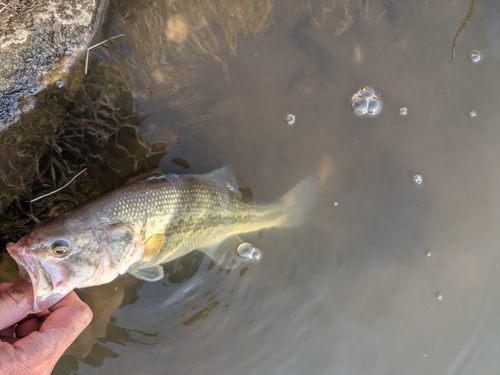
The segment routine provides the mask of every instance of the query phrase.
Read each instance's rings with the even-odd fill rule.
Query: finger
[[[0,293],[2,293],[9,288],[14,285],[16,284],[11,282],[6,282],[1,284],[0,285]]]
[[[73,290],[61,300],[48,309],[51,313],[46,318],[40,331],[54,329],[63,329],[66,327],[72,327],[81,331],[89,324],[92,319],[92,311],[78,296]],[[78,336],[79,332],[75,335],[75,339]]]
[[[16,323],[26,316],[31,310],[33,306],[33,289],[32,284],[25,280],[24,280],[19,283],[12,286],[0,294],[0,317],[2,317],[0,324],[0,329],[8,327]]]
[[[21,339],[13,344],[20,356],[27,360],[34,357],[43,358],[52,358],[54,366],[58,359],[81,332],[90,322],[92,318],[92,312],[88,306],[82,302],[73,291],[64,298],[49,309],[51,312],[42,323],[38,332],[36,331]]]
[[[6,342],[10,344],[12,344],[19,340],[19,339],[9,336],[1,336],[0,334],[0,342]]]
[[[30,315],[33,317],[30,319],[28,319],[23,322],[18,324],[15,330],[15,336],[18,338],[22,338],[27,336],[34,331],[38,331],[40,327],[40,320],[34,316]]]

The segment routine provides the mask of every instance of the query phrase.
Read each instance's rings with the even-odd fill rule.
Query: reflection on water
[[[55,374],[78,373],[79,361],[93,367],[101,367],[107,358],[115,358],[119,357],[119,352],[109,348],[107,344],[111,343],[123,346],[133,344],[150,346],[158,344],[157,338],[158,332],[147,332],[124,327],[117,324],[115,319],[112,315],[121,307],[134,304],[138,299],[138,291],[144,282],[131,276],[119,278],[108,284],[82,289],[77,291],[81,299],[91,307],[94,313],[93,320],[66,352],[54,372]],[[173,285],[186,282],[196,273],[204,257],[203,253],[196,251],[165,265],[165,274],[169,284]],[[213,301],[209,306],[189,317],[185,314],[180,315],[184,325],[189,325],[197,320],[206,317],[211,309],[219,303]],[[189,310],[191,314],[199,307],[195,306]]]
[[[165,266],[166,279],[152,284],[125,277],[108,285],[81,292],[94,311],[94,321],[56,367],[55,374],[143,373],[346,374],[495,374],[500,364],[496,351],[500,343],[498,283],[500,185],[497,111],[491,100],[498,97],[498,16],[500,8],[494,1],[475,2],[474,13],[456,43],[454,62],[449,59],[453,41],[471,5],[470,0],[444,2],[315,0],[218,2],[126,1],[114,4],[104,37],[125,33],[125,38],[94,53],[89,75],[99,80],[81,95],[90,99],[75,106],[87,114],[82,124],[127,124],[121,136],[115,129],[103,144],[98,142],[100,132],[77,133],[83,143],[81,159],[68,152],[62,160],[47,156],[54,163],[71,162],[71,172],[86,165],[82,161],[97,155],[100,162],[127,160],[127,171],[152,156],[144,171],[158,166],[164,172],[199,174],[230,163],[248,196],[277,198],[318,167],[327,170],[317,210],[302,228],[265,230],[242,238],[263,252],[262,259],[222,273],[198,251]],[[385,108],[378,116],[355,117],[349,104],[353,93],[364,85],[374,87]],[[97,167],[71,188],[64,201],[82,200],[107,180],[108,171],[122,172],[120,168]],[[47,161],[46,177],[32,194],[39,195],[66,179]],[[117,122],[93,102],[99,98],[127,111]],[[105,67],[113,66],[126,83],[119,84]],[[128,94],[102,95],[103,87],[112,92],[126,86]],[[152,149],[169,142],[168,157],[160,158],[165,149]],[[48,211],[62,199],[46,202]],[[65,135],[77,132],[68,124]],[[21,204],[20,211],[30,212],[29,206]],[[480,52],[477,64],[471,51]]]

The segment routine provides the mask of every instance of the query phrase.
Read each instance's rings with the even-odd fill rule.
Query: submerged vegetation
[[[201,99],[194,88],[204,62],[211,58],[223,62],[216,54],[225,50],[232,56],[236,55],[237,40],[242,35],[262,36],[269,23],[271,1],[247,1],[234,5],[232,1],[215,2],[205,1],[189,1],[176,3],[171,1],[116,2],[114,15],[110,12],[101,34],[108,35],[111,22],[126,36],[94,50],[87,75],[83,75],[84,61],[79,63],[65,81],[56,81],[38,95],[36,108],[24,114],[19,122],[0,134],[0,187],[2,191],[0,210],[1,245],[4,250],[6,242],[15,241],[41,221],[47,220],[90,198],[123,184],[131,178],[156,169],[166,152],[167,142],[175,142],[186,124],[204,120],[206,115],[185,122],[161,124],[164,129],[170,129],[166,136],[149,143],[139,133],[139,127],[148,113],[138,113],[137,107],[140,100],[156,100],[156,106],[164,108],[179,108]],[[77,173],[86,169],[84,173],[64,189],[60,189]]]
[[[99,194],[125,182],[132,176],[143,173],[155,168],[165,153],[166,143],[161,141],[152,146],[138,134],[138,126],[144,117],[137,114],[133,103],[130,83],[122,72],[110,64],[100,67],[98,74],[93,74],[91,79],[77,89],[74,94],[70,92],[72,88],[68,86],[64,95],[52,93],[53,105],[46,107],[44,111],[32,111],[29,123],[21,123],[25,128],[14,128],[9,137],[3,137],[2,160],[17,161],[7,165],[10,169],[10,175],[4,168],[2,172],[3,182],[7,184],[7,177],[21,181],[10,197],[3,195],[4,200],[12,199],[4,208],[0,222],[4,242],[15,240],[39,222],[55,216],[94,195]],[[66,188],[42,199],[33,200],[65,185],[75,174],[87,168],[86,172]],[[23,176],[31,175],[31,179],[21,180]],[[99,84],[105,80],[109,85]]]
[[[334,36],[340,36],[350,28],[354,21],[354,15],[359,14],[360,17],[365,20],[370,20],[373,18],[370,14],[374,7],[372,6],[373,0],[324,0],[314,1],[314,5],[309,0],[302,0],[302,6],[310,15],[312,20],[318,27],[323,28],[328,17],[329,18],[333,18],[333,23],[331,19],[329,19],[327,24],[334,25]],[[394,0],[388,0],[384,2],[384,9],[382,12],[386,12]],[[375,14],[375,18],[379,16],[379,14]]]
[[[139,134],[139,127],[150,110],[183,108],[203,98],[198,87],[206,63],[215,61],[221,65],[221,79],[230,80],[229,61],[237,56],[238,41],[243,37],[262,38],[272,23],[272,12],[276,2],[269,0],[214,0],[158,1],[140,0],[109,3],[114,12],[108,12],[98,40],[111,40],[94,50],[88,64],[88,75],[83,74],[87,63],[82,60],[65,80],[55,82],[38,95],[36,108],[22,115],[20,122],[0,134],[0,209],[1,247],[10,241],[15,241],[41,221],[54,217],[81,202],[123,184],[131,178],[156,169],[166,152],[167,143],[177,141],[182,128],[191,123],[202,121],[210,116],[199,115],[185,121],[166,120],[160,127],[169,130],[166,136],[151,143]],[[335,35],[343,34],[353,23],[353,11],[368,19],[370,1],[320,0],[311,5],[307,0],[295,0],[287,6],[306,9],[317,26],[323,28],[326,18],[334,17]],[[84,173],[64,189],[58,190],[85,168]],[[35,201],[33,199],[54,191],[57,192]],[[146,113],[138,113],[138,106]]]
[[[455,57],[455,48],[459,38],[461,34],[465,29],[468,23],[471,19],[475,11],[475,4],[476,0],[471,0],[471,2],[469,10],[462,23],[456,33],[452,43],[451,60],[453,61]]]
[[[233,57],[237,54],[238,39],[245,36],[262,37],[269,26],[273,2],[269,0],[243,0],[239,1],[227,0],[148,1],[142,0],[134,3],[124,2],[117,5],[118,11],[115,21],[118,32],[125,33],[127,40],[148,42],[131,43],[127,56],[129,68],[134,71],[136,90],[144,97],[178,93],[178,97],[174,104],[185,103],[190,100],[183,95],[183,90],[197,83],[200,63],[214,60],[220,63],[228,79],[226,56]]]

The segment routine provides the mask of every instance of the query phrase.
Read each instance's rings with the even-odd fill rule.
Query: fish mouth
[[[31,282],[33,287],[34,299],[32,313],[39,312],[50,307],[64,297],[70,290],[55,288],[53,279],[50,272],[55,270],[48,270],[44,267],[43,263],[39,261],[26,250],[16,244],[10,243],[7,246],[7,250],[17,264],[19,269],[19,275],[21,279],[25,279]]]

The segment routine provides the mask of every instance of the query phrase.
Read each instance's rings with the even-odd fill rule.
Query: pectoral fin
[[[142,261],[148,261],[152,259],[157,256],[165,242],[166,239],[164,234],[153,234],[153,235],[149,237],[146,241],[144,245],[144,253],[142,259]]]
[[[156,265],[156,266],[129,271],[130,274],[139,279],[152,282],[152,281],[156,281],[161,280],[164,276],[164,271],[162,266],[158,265]]]

